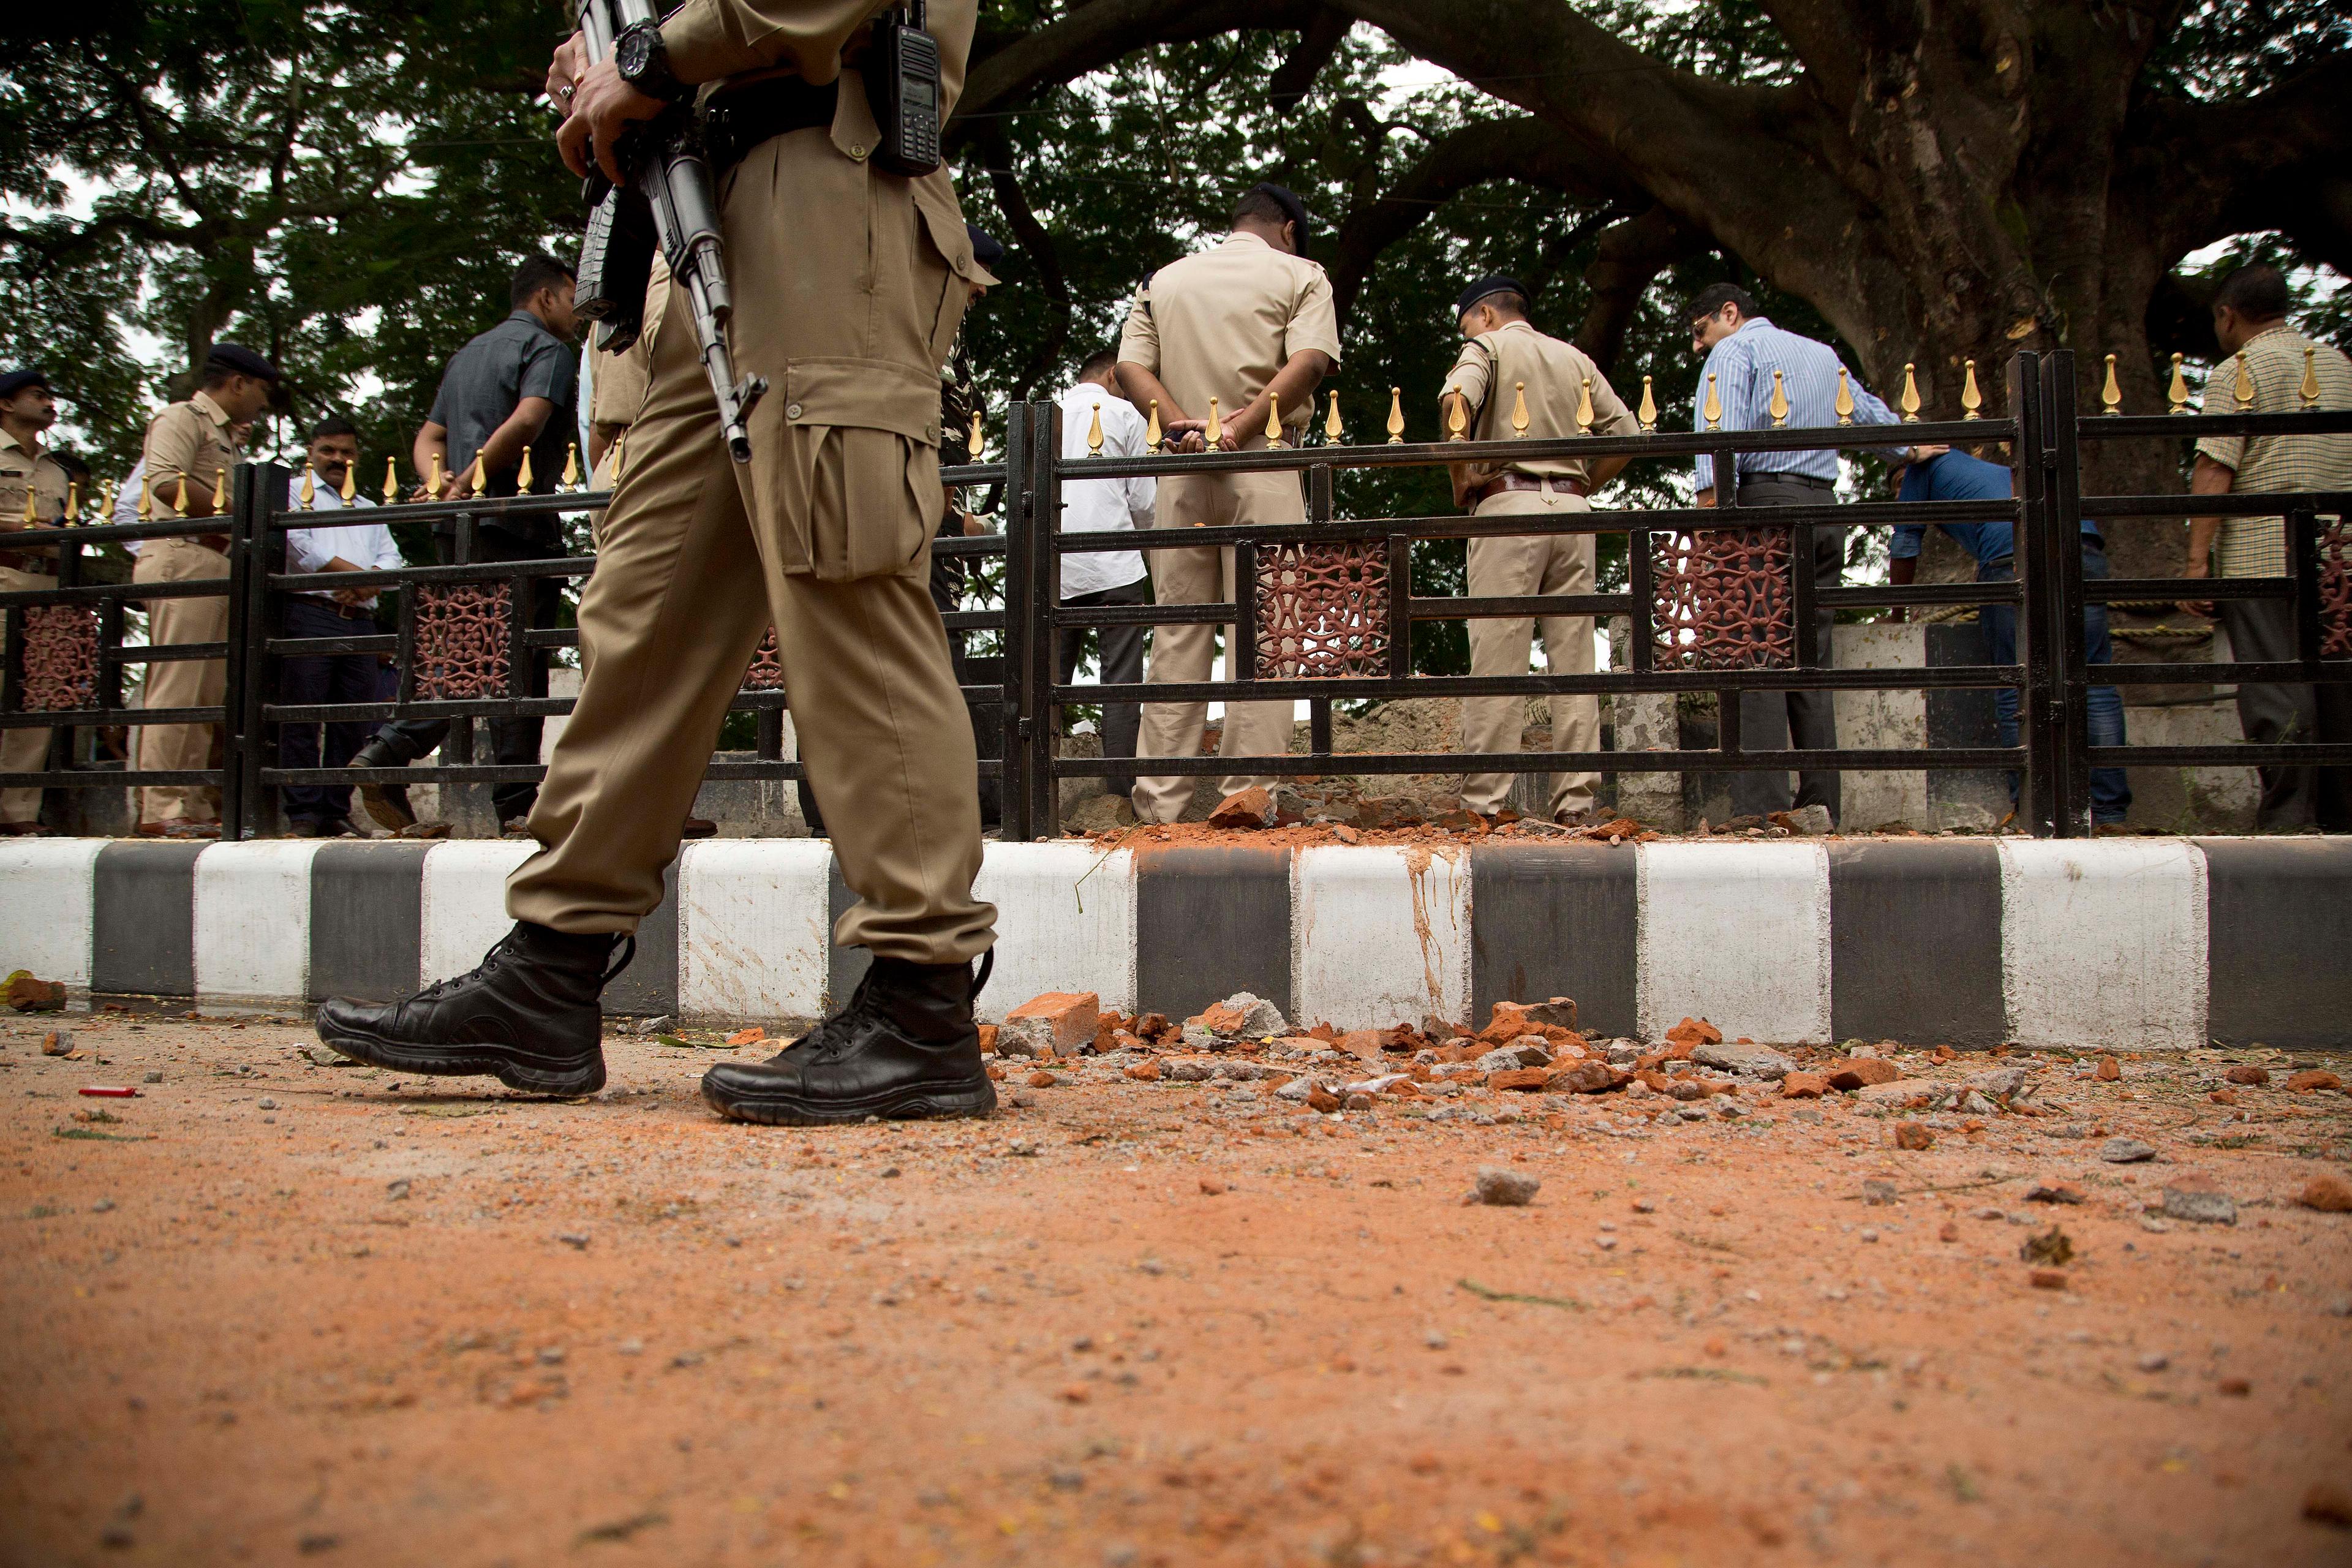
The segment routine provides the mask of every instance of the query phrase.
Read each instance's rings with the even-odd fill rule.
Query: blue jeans
[[[2111,685],[2091,687],[2087,702],[2088,742],[2094,746],[2118,746],[2126,743],[2126,729],[2120,695]],[[2095,767],[2089,775],[2094,824],[2123,823],[2132,796],[2125,769]],[[1989,663],[2010,664],[2016,658],[2016,606],[2003,604],[1980,605],[1978,619],[1986,641]],[[2095,666],[2114,662],[2107,607],[2102,603],[2084,605],[2085,663]],[[1994,693],[2000,744],[2010,747],[2019,744],[2020,692],[2015,688],[1998,688]],[[2110,574],[2102,543],[2086,538],[2083,546],[2082,573],[2084,582],[2105,580]],[[2016,577],[2013,556],[1979,563],[1978,582],[2013,582]],[[2011,771],[2008,784],[2013,805],[2020,789],[2020,774]]]

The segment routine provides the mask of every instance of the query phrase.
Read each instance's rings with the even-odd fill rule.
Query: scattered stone
[[[982,1054],[986,1055],[995,1054],[997,1047],[998,1026],[991,1024],[978,1025],[978,1031]]]
[[[2030,1264],[2047,1266],[2060,1266],[2071,1261],[2074,1251],[2071,1240],[2060,1226],[2053,1225],[2047,1231],[2031,1235],[2020,1247],[2020,1259]]]
[[[1199,1190],[1204,1195],[1213,1196],[1223,1194],[1227,1189],[1224,1183],[1217,1179],[1204,1176],[1199,1179]]]
[[[1047,993],[1033,998],[1013,1010],[997,1028],[996,1047],[998,1054],[1030,1058],[1074,1055],[1093,1039],[1099,1016],[1099,994],[1091,993]]]
[[[62,983],[38,979],[28,971],[19,970],[10,973],[5,982],[5,996],[10,1007],[21,1013],[61,1011],[67,1005],[67,990]]]
[[[2031,1287],[2037,1289],[2063,1290],[2067,1288],[2067,1277],[2062,1270],[2050,1268],[2036,1268],[2030,1271],[2029,1278]]]
[[[2235,1225],[2237,1217],[2236,1203],[2210,1177],[2198,1173],[2184,1173],[2168,1180],[2163,1191],[2161,1212],[2168,1217],[2197,1223]]]
[[[405,1200],[410,1195],[411,1183],[408,1178],[398,1178],[388,1183],[386,1188],[387,1201],[397,1201]]]
[[[1920,1152],[1931,1149],[1934,1143],[1934,1134],[1925,1124],[1916,1121],[1906,1121],[1898,1124],[1895,1131],[1895,1142],[1896,1147],[1904,1150]]]
[[[2217,1391],[2225,1396],[2237,1397],[2249,1397],[2252,1391],[2251,1380],[2242,1376],[2228,1376],[2220,1379],[2217,1384]]]
[[[590,1244],[592,1237],[588,1232],[564,1232],[556,1234],[555,1239],[578,1250],[584,1250]]]
[[[2093,1075],[2098,1081],[2118,1081],[2122,1077],[2121,1066],[2114,1057],[2100,1057]]]
[[[2012,1066],[1970,1076],[1965,1081],[1967,1089],[1991,1100],[2007,1101],[2018,1096],[2023,1088],[2026,1078],[2026,1068],[2021,1066]]]
[[[2154,1158],[2158,1152],[2153,1146],[2137,1140],[2119,1136],[2111,1138],[2101,1146],[2099,1155],[2103,1161],[2112,1163],[2134,1163],[2146,1162]]]
[[[1794,1061],[1780,1052],[1747,1042],[1726,1042],[1719,1040],[1696,1045],[1690,1058],[1697,1064],[1744,1076],[1772,1080],[1781,1079],[1797,1067]]]
[[[1330,1089],[1319,1084],[1313,1084],[1306,1097],[1306,1101],[1310,1110],[1325,1114],[1341,1110],[1344,1104],[1343,1100]]]
[[[54,1030],[44,1033],[42,1043],[42,1054],[50,1057],[66,1057],[73,1051],[73,1037],[69,1030]]]
[[[1523,1012],[1528,1022],[1538,1026],[1557,1027],[1573,1031],[1578,1029],[1578,1005],[1572,997],[1554,996],[1543,1002],[1527,1005]]]
[[[2137,1364],[2140,1371],[2151,1373],[2161,1373],[2169,1367],[2169,1358],[2162,1352],[2151,1352],[2143,1354],[2137,1358]]]
[[[1207,820],[1212,827],[1233,829],[1254,829],[1265,827],[1274,822],[1276,813],[1274,796],[1264,786],[1252,786],[1224,797]]]
[[[1940,1093],[1944,1088],[1931,1079],[1896,1079],[1863,1088],[1858,1098],[1866,1104],[1897,1107],[1906,1106],[1916,1100],[1925,1101]]]
[[[1545,1089],[1551,1075],[1549,1070],[1540,1067],[1528,1067],[1489,1072],[1486,1088],[1497,1090],[1532,1092]]]
[[[1670,1043],[1688,1045],[1693,1047],[1706,1044],[1720,1043],[1723,1039],[1720,1030],[1706,1020],[1685,1016],[1667,1032],[1666,1038]]]
[[[1616,1089],[1630,1081],[1632,1075],[1620,1068],[1602,1061],[1586,1060],[1555,1072],[1551,1075],[1547,1087],[1552,1090],[1588,1094],[1602,1093]]]
[[[1123,1074],[1129,1079],[1144,1081],[1157,1081],[1162,1077],[1162,1066],[1157,1058],[1150,1058],[1126,1067]]]
[[[2286,1089],[2294,1092],[2309,1092],[2326,1090],[2340,1090],[2343,1082],[2336,1073],[2318,1069],[2307,1069],[2294,1073],[2285,1082]]]
[[[2025,1194],[2025,1201],[2056,1205],[2080,1205],[2086,1200],[2080,1187],[2061,1180],[2050,1178],[2036,1182]]]
[[[1373,796],[1361,798],[1356,805],[1353,825],[1361,830],[1386,830],[1418,826],[1425,819],[1418,802],[1405,796]]]
[[[1029,1088],[1041,1089],[1057,1086],[1065,1080],[1051,1071],[1040,1069],[1028,1074],[1024,1081]]]
[[[1866,1179],[1863,1184],[1862,1194],[1865,1205],[1873,1206],[1893,1205],[1897,1200],[1897,1191],[1895,1182],[1882,1179]]]
[[[1792,1071],[1784,1076],[1780,1081],[1782,1097],[1791,1099],[1819,1099],[1828,1091],[1832,1081],[1822,1074],[1804,1071]]]
[[[2266,1068],[2255,1064],[2239,1064],[2229,1068],[2224,1076],[2227,1082],[2236,1085],[2253,1086],[2263,1086],[2270,1082],[2270,1075]]]
[[[2299,1193],[2295,1201],[2302,1206],[2325,1213],[2352,1213],[2352,1184],[2332,1173],[2323,1173],[2313,1177]]]
[[[1539,1178],[1505,1167],[1483,1166],[1476,1171],[1473,1188],[1463,1199],[1465,1205],[1525,1206],[1530,1204],[1540,1187]]]
[[[142,1075],[142,1082],[146,1084],[160,1084],[165,1081],[163,1073],[159,1070],[149,1070]]]
[[[1525,1068],[1540,1068],[1549,1066],[1553,1058],[1551,1051],[1534,1037],[1530,1037],[1496,1048],[1477,1058],[1474,1064],[1478,1070],[1492,1073]]]

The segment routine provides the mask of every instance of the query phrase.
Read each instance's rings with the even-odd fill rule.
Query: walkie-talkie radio
[[[881,138],[870,162],[887,172],[907,176],[924,175],[940,167],[940,59],[938,43],[926,31],[926,0],[910,0],[910,4],[884,12],[873,25],[873,46],[864,75]]]

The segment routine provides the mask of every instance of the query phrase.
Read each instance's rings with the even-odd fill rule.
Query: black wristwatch
[[[640,21],[625,29],[615,41],[613,57],[621,79],[641,93],[672,103],[687,96],[690,89],[679,82],[672,73],[658,22]]]

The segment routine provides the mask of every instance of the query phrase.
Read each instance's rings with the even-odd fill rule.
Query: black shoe
[[[491,1075],[514,1089],[560,1097],[594,1093],[606,1080],[601,1047],[600,991],[635,956],[635,939],[604,934],[573,935],[520,921],[472,973],[434,984],[403,1002],[385,1005],[335,999],[319,1008],[316,1031],[326,1045],[354,1059],[399,1072],[435,1076]],[[612,961],[615,948],[626,943],[617,963]]]
[[[725,1118],[772,1125],[815,1125],[886,1119],[980,1117],[993,1110],[997,1100],[982,1057],[972,1007],[992,965],[992,953],[983,955],[977,976],[964,964],[927,965],[877,956],[847,1006],[764,1064],[719,1063],[706,1073],[701,1085],[704,1100]]]
[[[408,802],[405,786],[364,784],[358,785],[358,795],[364,812],[383,828],[395,833],[415,824],[416,818]],[[395,752],[380,736],[366,742],[345,765],[354,768],[388,768],[407,766],[410,759]]]

